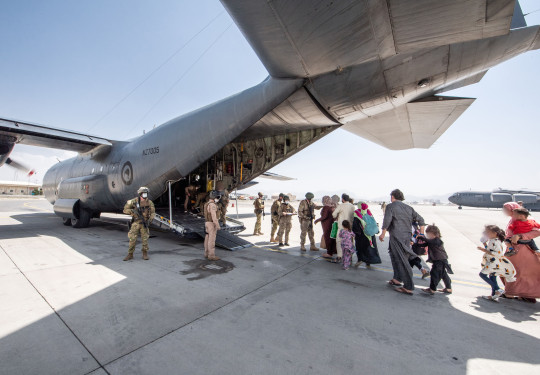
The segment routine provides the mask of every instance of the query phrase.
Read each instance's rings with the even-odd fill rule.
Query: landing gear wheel
[[[458,209],[461,210],[462,208],[462,206],[459,206]]]
[[[72,221],[71,218],[62,218],[63,222],[64,225],[66,226],[70,226],[72,225]]]
[[[90,212],[86,210],[81,208],[80,210],[79,208],[79,217],[71,220],[72,222],[72,226],[75,228],[85,228],[89,226],[90,221],[91,217],[91,213]]]

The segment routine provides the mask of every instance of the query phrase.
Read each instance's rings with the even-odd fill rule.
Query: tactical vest
[[[140,210],[145,221],[148,221],[150,217],[151,211],[150,201],[148,199],[144,202],[139,199],[140,198],[135,198],[132,202],[133,209],[137,211],[137,203],[139,203]],[[140,219],[135,219],[138,220]]]

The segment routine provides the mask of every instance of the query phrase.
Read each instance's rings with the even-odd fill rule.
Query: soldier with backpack
[[[361,202],[357,204],[358,208],[354,213],[354,217],[352,229],[355,235],[356,250],[358,261],[355,265],[356,268],[365,262],[367,268],[370,268],[371,264],[380,264],[381,262],[377,247],[376,236],[379,232],[378,225],[370,210],[365,202]]]

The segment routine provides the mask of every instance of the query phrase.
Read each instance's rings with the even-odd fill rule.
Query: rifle
[[[313,206],[311,205],[309,201],[307,201],[309,212],[310,213],[309,217],[310,223],[308,228],[311,229],[313,228],[313,224],[314,214]]]
[[[137,218],[141,220],[145,229],[148,231],[149,229],[148,225],[145,219],[141,210],[141,208],[138,201],[137,200],[136,206],[136,210],[134,210],[134,214],[135,214]]]

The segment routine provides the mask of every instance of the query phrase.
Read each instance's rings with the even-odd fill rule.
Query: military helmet
[[[283,197],[283,201],[290,201],[290,200],[289,196],[285,195]]]
[[[261,196],[262,198],[263,194],[262,192],[258,192],[258,196]]]
[[[280,193],[279,196],[281,198],[283,198],[285,196],[284,193]]]
[[[149,193],[149,189],[146,187],[140,187],[137,191],[137,192],[139,195],[143,193]]]
[[[305,194],[305,197],[309,200],[310,200],[314,198],[314,194],[310,192],[309,192]]]
[[[214,190],[213,190],[209,192],[209,198],[211,199],[215,199],[220,197],[220,196],[218,192]]]

